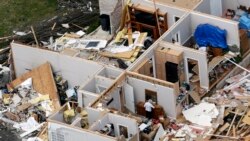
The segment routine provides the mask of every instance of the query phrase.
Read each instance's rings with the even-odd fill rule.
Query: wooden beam
[[[238,115],[239,110],[237,109],[236,108],[236,112],[230,125],[226,135],[227,137],[229,135],[232,125],[233,125],[237,115]]]
[[[33,26],[31,26],[32,33],[36,43],[36,46],[39,47],[39,44],[34,30]]]
[[[55,22],[52,27],[51,30],[53,31],[57,23]]]
[[[157,25],[158,30],[160,37],[161,35],[161,31],[160,26],[159,19],[158,15],[159,9],[156,8],[156,5],[155,0],[153,0],[154,4],[155,12]]]

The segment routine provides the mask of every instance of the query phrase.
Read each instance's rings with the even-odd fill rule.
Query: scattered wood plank
[[[48,62],[36,68],[32,69],[32,71],[26,73],[19,77],[15,80],[10,83],[8,87],[9,90],[16,88],[19,85],[24,81],[29,78],[32,78],[32,81],[34,90],[35,90],[43,95],[45,95],[49,94],[55,108],[59,108],[60,106],[59,99],[56,86],[52,72],[51,66]]]
[[[34,30],[33,26],[31,26],[32,33],[34,37],[36,44],[37,47],[39,47],[39,44]]]

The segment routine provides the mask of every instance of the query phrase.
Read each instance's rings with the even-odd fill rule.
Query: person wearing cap
[[[152,111],[154,108],[153,103],[152,105],[152,101],[150,98],[144,105],[144,107],[146,112],[146,116],[149,120],[150,119],[153,117]]]

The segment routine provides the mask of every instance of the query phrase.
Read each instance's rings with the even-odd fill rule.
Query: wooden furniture
[[[156,71],[156,75],[158,79],[164,80],[174,83],[176,83],[168,80],[167,80],[168,76],[174,76],[170,73],[177,73],[178,81],[181,83],[185,80],[184,75],[183,69],[180,69],[181,65],[182,63],[183,65],[183,52],[181,51],[176,50],[168,48],[164,48],[160,47],[155,50],[155,55]],[[177,66],[176,71],[170,70],[173,68],[168,69],[169,66],[165,63],[169,63],[167,62],[178,65]],[[169,69],[169,73],[168,71]]]
[[[243,29],[241,29],[239,30],[240,42],[240,50],[242,57],[249,49],[249,44],[248,40],[247,31]]]
[[[154,119],[158,119],[160,116],[164,115],[164,111],[162,107],[159,105],[158,104],[154,105],[155,108],[153,110],[153,117]],[[144,106],[145,102],[138,102],[136,106],[137,106],[137,114],[139,115],[146,116],[146,112]]]
[[[158,39],[164,32],[168,30],[167,17],[167,13],[163,13],[158,10],[160,9],[155,9],[150,7],[146,7],[139,4],[137,5],[132,5],[128,7],[128,8],[130,19],[129,23],[130,21],[132,28],[133,29],[134,29],[141,32],[150,31],[152,32],[153,39]],[[143,18],[143,15],[150,17],[153,17],[149,19]],[[159,27],[158,25],[159,23]],[[139,18],[140,17],[142,18]]]
[[[146,112],[144,106],[144,102],[138,102],[136,106],[137,108],[137,114],[139,115],[146,116]]]

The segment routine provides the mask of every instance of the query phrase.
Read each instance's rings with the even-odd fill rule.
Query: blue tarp
[[[199,45],[199,47],[209,46],[218,48],[222,48],[224,49],[228,48],[227,42],[226,38],[227,32],[226,30],[223,30],[218,27],[208,24],[202,24],[198,25],[195,31],[194,36],[195,39],[197,44]]]
[[[249,18],[247,14],[245,14],[241,16],[239,20],[239,28],[242,29],[250,30],[250,16]],[[248,32],[248,36],[250,36],[250,32]]]

